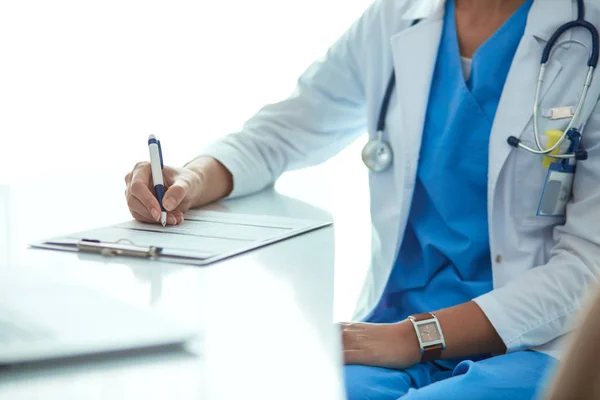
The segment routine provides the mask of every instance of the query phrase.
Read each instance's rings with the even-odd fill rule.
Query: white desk
[[[333,324],[333,278],[334,242],[333,227],[325,228],[203,268],[159,263],[133,259],[110,261],[97,256],[27,249],[26,244],[34,240],[131,219],[124,204],[122,177],[94,177],[74,188],[59,188],[41,180],[0,187],[0,268],[19,268],[48,277],[81,284],[133,304],[150,307],[178,322],[202,329],[201,338],[184,351],[158,352],[142,352],[121,357],[102,357],[78,361],[0,370],[0,399],[143,399],[166,398],[191,399],[343,399],[339,336]],[[216,209],[317,219],[330,219],[328,212],[270,190],[249,198],[229,201],[214,205]]]

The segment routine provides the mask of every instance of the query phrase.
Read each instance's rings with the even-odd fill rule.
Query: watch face
[[[440,333],[437,328],[437,324],[435,322],[431,322],[426,324],[420,325],[418,327],[422,342],[425,343],[437,341],[441,339]]]

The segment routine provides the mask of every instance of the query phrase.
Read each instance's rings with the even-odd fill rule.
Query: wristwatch
[[[445,340],[438,320],[434,313],[425,313],[407,317],[412,323],[416,332],[422,354],[421,363],[436,360],[441,357],[442,350],[446,348]]]

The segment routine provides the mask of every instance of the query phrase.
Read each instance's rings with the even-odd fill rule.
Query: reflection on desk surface
[[[187,342],[195,336],[195,330],[184,327],[149,310],[132,306],[100,294],[93,290],[70,284],[50,283],[40,276],[32,275],[18,269],[5,268],[0,270],[0,365],[11,364],[117,351],[138,348],[146,348]]]

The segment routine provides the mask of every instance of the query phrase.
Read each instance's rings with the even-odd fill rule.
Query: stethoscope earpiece
[[[513,147],[518,148],[521,140],[514,136],[509,136],[507,139],[508,144]]]

